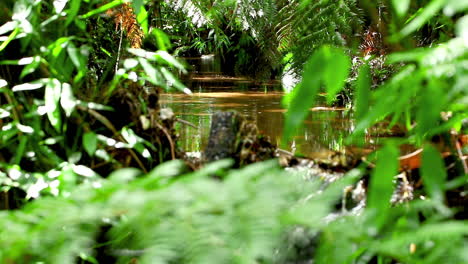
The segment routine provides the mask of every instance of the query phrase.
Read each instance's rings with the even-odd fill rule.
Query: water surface
[[[234,110],[242,114],[256,123],[260,132],[270,137],[271,141],[281,147],[281,141],[284,123],[284,110],[281,105],[281,99],[284,94],[278,81],[261,82],[243,77],[229,76],[222,73],[220,63],[214,58],[194,58],[186,60],[194,67],[189,75],[182,79],[193,92],[193,96],[180,93],[163,93],[160,99],[162,107],[171,107],[178,118],[189,122],[197,127],[180,124],[178,130],[180,137],[179,144],[185,151],[202,151],[207,144],[212,115],[216,112]],[[342,108],[331,108],[323,104],[313,108],[304,123],[303,128],[299,130],[296,137],[291,141],[282,146],[285,150],[315,158],[319,157],[326,158],[331,151],[344,150],[343,144],[344,139],[352,132],[354,125],[351,112]],[[368,137],[368,143],[372,144],[373,139]]]

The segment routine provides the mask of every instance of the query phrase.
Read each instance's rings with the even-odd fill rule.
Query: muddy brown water
[[[162,94],[160,99],[161,107],[170,107],[178,118],[192,123],[195,127],[182,124],[178,124],[179,142],[180,147],[186,151],[191,152],[203,151],[207,143],[213,112],[234,110],[244,115],[256,123],[260,132],[270,137],[272,141],[287,151],[313,158],[325,158],[333,151],[344,151],[344,140],[352,131],[355,125],[352,116],[352,112],[343,108],[331,108],[322,103],[312,109],[304,124],[292,141],[281,144],[284,122],[284,114],[286,110],[280,105],[283,94],[280,81],[261,82],[242,77],[229,76],[223,73],[218,59],[211,57],[206,58],[190,58],[186,60],[192,67],[190,75],[181,78],[192,91],[192,95],[175,92]],[[374,148],[377,138],[370,137],[366,139],[367,148]]]

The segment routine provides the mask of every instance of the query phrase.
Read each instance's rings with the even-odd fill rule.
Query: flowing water
[[[193,92],[193,96],[181,93],[166,93],[161,95],[160,102],[163,107],[171,107],[178,118],[189,122],[195,126],[180,123],[178,130],[180,136],[179,145],[186,151],[190,152],[203,151],[207,143],[213,112],[234,110],[255,121],[260,132],[270,137],[272,141],[286,150],[309,157],[318,158],[326,158],[331,151],[344,150],[343,141],[352,131],[354,127],[352,119],[352,114],[349,110],[342,108],[330,108],[325,105],[314,107],[305,121],[303,128],[298,131],[297,135],[293,140],[282,145],[281,141],[284,123],[284,116],[285,110],[281,104],[283,94],[280,81],[260,82],[240,77],[234,77],[223,74],[219,61],[213,57],[205,57],[201,58],[188,58],[187,61],[192,67],[191,73],[182,79]],[[375,139],[371,137],[367,139],[367,144],[372,146]]]

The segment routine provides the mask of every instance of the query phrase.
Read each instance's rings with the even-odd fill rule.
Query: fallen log
[[[234,158],[236,166],[239,166],[269,159],[275,158],[275,154],[276,146],[270,142],[269,138],[260,134],[255,124],[236,112],[217,112],[213,115],[208,144],[204,153],[204,161],[209,162],[226,158]]]

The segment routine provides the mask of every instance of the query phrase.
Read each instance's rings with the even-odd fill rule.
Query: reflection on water
[[[160,101],[162,107],[168,107],[172,108],[177,117],[194,124],[197,128],[181,124],[179,125],[180,147],[187,151],[201,151],[206,146],[210,127],[212,114],[219,111],[235,110],[257,123],[259,131],[270,137],[273,142],[280,146],[284,122],[284,110],[281,106],[282,93],[278,82],[260,83],[243,78],[224,76],[219,71],[219,66],[214,58],[207,59],[191,59],[187,61],[194,67],[191,74],[184,81],[195,94],[189,95],[178,93],[172,93],[162,94]],[[342,150],[343,140],[353,130],[353,123],[350,119],[351,114],[343,109],[331,109],[324,106],[322,108],[318,107],[313,109],[304,123],[304,127],[299,131],[293,141],[287,144],[286,150],[312,157],[324,157],[332,150]]]

